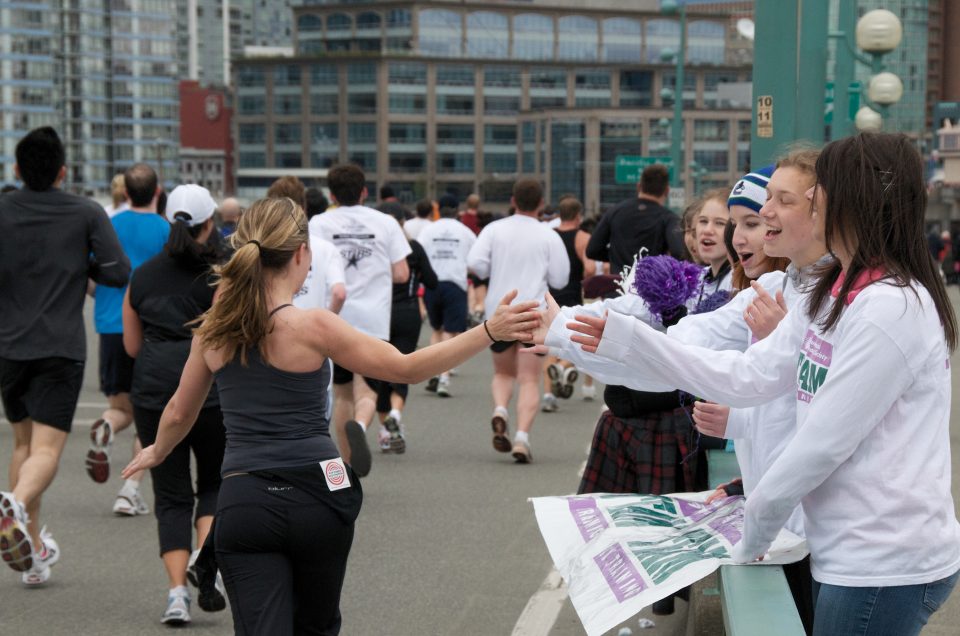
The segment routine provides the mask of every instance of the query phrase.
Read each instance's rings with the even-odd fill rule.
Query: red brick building
[[[180,105],[180,182],[185,183],[195,183],[207,188],[216,199],[234,195],[235,189],[233,174],[233,147],[231,133],[232,109],[227,106],[226,92],[222,89],[201,87],[197,81],[181,81],[179,85]]]

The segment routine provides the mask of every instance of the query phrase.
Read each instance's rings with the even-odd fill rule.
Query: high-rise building
[[[68,171],[66,188],[85,193],[105,193],[114,174],[139,161],[151,162],[168,183],[177,177],[178,114],[175,0],[47,0],[43,1],[0,3],[0,82],[4,96],[0,108],[3,118],[3,144],[1,158],[4,181],[13,181],[13,145],[29,130],[40,125],[53,125],[65,142]]]
[[[230,59],[243,55],[246,46],[292,46],[292,25],[291,0],[178,0],[179,10],[178,41],[181,71],[186,78],[197,81],[204,86],[226,86],[230,80]]]
[[[666,55],[679,46],[679,17],[661,13],[657,0],[619,1],[542,0],[500,2],[450,1],[364,2],[328,0],[294,8],[294,57],[234,60],[239,195],[258,198],[275,177],[290,172],[309,181],[323,176],[326,166],[349,160],[365,167],[371,187],[389,183],[402,199],[477,192],[490,207],[507,206],[513,181],[522,174],[543,179],[550,201],[568,192],[579,196],[591,212],[634,194],[636,178],[623,168],[649,157],[669,158],[673,92],[676,66]],[[713,2],[702,11],[692,4],[687,11],[687,63],[682,95],[684,111],[682,170],[688,195],[712,185],[730,185],[746,166],[750,134],[750,98],[734,99],[730,87],[750,84],[751,44],[738,33],[731,15],[716,10],[727,3]],[[742,15],[745,2],[730,3]]]

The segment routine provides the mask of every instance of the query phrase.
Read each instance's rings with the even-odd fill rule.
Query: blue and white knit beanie
[[[767,199],[766,187],[776,166],[771,165],[743,176],[733,188],[727,202],[728,209],[735,205],[742,205],[758,213]]]

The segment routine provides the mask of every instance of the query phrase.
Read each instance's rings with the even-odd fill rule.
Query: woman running
[[[339,598],[362,495],[356,474],[341,460],[326,420],[327,357],[355,372],[397,382],[416,383],[460,363],[488,347],[491,341],[530,339],[539,319],[533,301],[509,305],[517,292],[508,293],[496,311],[484,324],[448,341],[405,355],[387,343],[360,333],[328,310],[299,310],[290,303],[304,281],[311,263],[307,222],[301,207],[288,198],[257,200],[245,213],[231,239],[237,249],[229,262],[219,270],[218,298],[195,333],[178,389],[163,411],[155,443],[142,450],[126,469],[127,473],[159,465],[189,432],[216,377],[227,437],[215,532],[216,560],[225,580],[237,634],[339,633],[340,621]]]
[[[189,355],[192,335],[186,325],[208,310],[213,302],[212,266],[217,260],[217,255],[206,243],[215,228],[213,216],[217,205],[206,189],[196,185],[180,185],[171,192],[166,211],[172,225],[165,250],[135,270],[123,304],[124,348],[135,359],[131,395],[138,438],[145,446],[154,442],[163,409],[177,389],[180,373]],[[171,451],[164,461],[151,469],[155,512],[158,523],[160,554],[167,572],[170,588],[161,623],[176,625],[190,622],[190,595],[187,587],[188,567],[191,557],[193,525],[197,535],[196,546],[202,546],[211,527],[221,480],[220,469],[224,453],[225,435],[217,392],[211,391],[205,397],[192,429]],[[206,586],[200,590],[199,606],[206,611],[219,611],[226,607],[222,590]],[[191,451],[197,466],[197,486],[195,495],[190,473]]]

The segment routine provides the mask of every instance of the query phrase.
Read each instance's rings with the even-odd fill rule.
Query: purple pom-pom
[[[725,305],[730,299],[730,295],[728,291],[724,290],[720,290],[707,296],[698,302],[691,314],[709,313]]]
[[[633,284],[634,290],[646,303],[652,314],[662,321],[664,315],[670,315],[689,300],[698,289],[703,268],[695,264],[678,260],[668,255],[641,258],[637,264]]]

